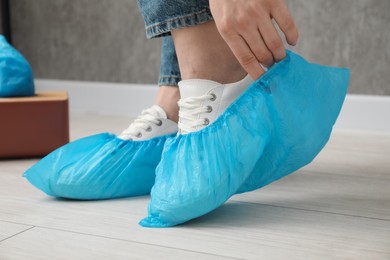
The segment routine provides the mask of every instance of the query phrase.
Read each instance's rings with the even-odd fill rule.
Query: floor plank
[[[0,244],[0,259],[5,260],[21,260],[32,259],[36,260],[45,259],[50,260],[54,259],[58,260],[79,259],[110,260],[121,259],[216,259],[230,259],[225,257],[203,254],[195,252],[174,249],[157,246],[107,238],[49,229],[41,228],[34,228]]]
[[[26,197],[14,194],[7,197],[1,196],[0,203],[0,220],[11,220],[24,224],[108,237],[130,241],[153,244],[162,246],[211,254],[223,254],[230,257],[249,259],[255,259],[272,256],[272,259],[282,259],[287,255],[292,259],[301,259],[309,256],[313,259],[328,259],[329,255],[346,259],[358,259],[357,256],[366,257],[360,259],[385,259],[390,256],[390,221],[381,220],[335,214],[251,203],[231,202],[212,213],[190,223],[176,228],[166,229],[148,229],[142,228],[137,225],[138,220],[145,216],[148,201],[149,197],[142,197],[108,201],[84,202],[64,200],[48,198],[32,188]],[[21,190],[30,190],[27,186]]]
[[[334,149],[350,151],[357,151],[371,153],[379,153],[390,154],[390,133],[384,132],[354,132],[335,129],[327,145],[327,149]]]
[[[334,213],[390,220],[390,178],[382,178],[366,176],[360,176],[346,175],[333,172],[331,173],[311,170],[317,168],[312,167],[301,170],[274,183],[253,192],[237,195],[232,198],[233,201],[249,202],[270,205]]]
[[[109,132],[117,134],[121,133],[133,120],[133,117],[115,116],[94,115],[92,114],[85,115],[71,114],[71,139],[74,140],[86,136],[98,133],[105,132]]]
[[[33,227],[31,226],[18,224],[7,222],[0,221],[0,243],[6,239],[7,239],[13,236],[31,228]]]
[[[337,174],[382,179],[390,179],[390,153],[378,153],[361,151],[357,152],[356,151],[338,150],[324,149],[313,162],[304,168],[305,170],[309,170],[317,172]]]

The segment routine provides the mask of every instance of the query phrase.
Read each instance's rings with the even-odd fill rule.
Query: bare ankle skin
[[[180,97],[179,88],[174,86],[160,86],[159,89],[155,102],[155,104],[161,106],[167,114],[168,119],[169,119],[175,122],[178,122],[178,114],[179,108],[177,102],[179,101]]]
[[[214,22],[212,21],[200,25],[172,31],[172,34],[175,45],[177,55],[182,79],[207,79],[219,82],[220,83],[230,83],[239,81],[247,74],[231,51],[227,44],[220,35]]]

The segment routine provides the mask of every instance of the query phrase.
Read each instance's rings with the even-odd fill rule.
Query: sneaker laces
[[[152,107],[142,111],[140,116],[130,124],[128,128],[123,131],[120,135],[120,137],[126,139],[138,137],[138,138],[142,136],[141,130],[150,131],[152,130],[152,124],[159,126],[160,126],[162,122],[159,118],[160,116],[158,112],[154,107]]]
[[[207,94],[197,97],[190,97],[185,99],[181,99],[178,103],[180,108],[179,113],[179,117],[180,119],[178,125],[179,133],[183,134],[191,132],[196,131],[199,126],[204,126],[210,124],[209,119],[205,118],[200,118],[200,115],[204,113],[209,113],[212,111],[212,107],[203,105],[204,102],[210,100],[215,100],[215,94]]]

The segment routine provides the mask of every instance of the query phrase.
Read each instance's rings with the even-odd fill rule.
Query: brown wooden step
[[[38,92],[35,96],[31,97],[0,98],[0,158],[42,157],[59,147],[69,142],[69,119],[68,96],[66,92]]]

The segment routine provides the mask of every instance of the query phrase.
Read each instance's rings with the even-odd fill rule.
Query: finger
[[[253,30],[252,30],[247,34],[243,34],[243,36],[242,36],[249,47],[251,51],[256,57],[258,61],[259,62],[266,67],[270,67],[274,64],[274,59],[272,54],[268,49],[265,44],[263,39],[258,29],[257,28]]]
[[[229,46],[235,56],[241,65],[248,73],[254,80],[260,77],[264,72],[263,68],[260,65],[256,57],[251,51],[244,39],[239,35],[235,35],[225,39],[225,40]]]
[[[298,31],[294,21],[286,5],[282,4],[277,8],[273,10],[271,10],[271,14],[274,19],[284,34],[287,41],[290,45],[296,45],[296,44],[298,40]]]
[[[285,58],[286,55],[284,46],[282,41],[277,31],[270,18],[266,18],[268,19],[263,19],[261,24],[259,25],[259,29],[261,34],[268,49],[272,52],[273,56],[276,61],[279,61]]]

